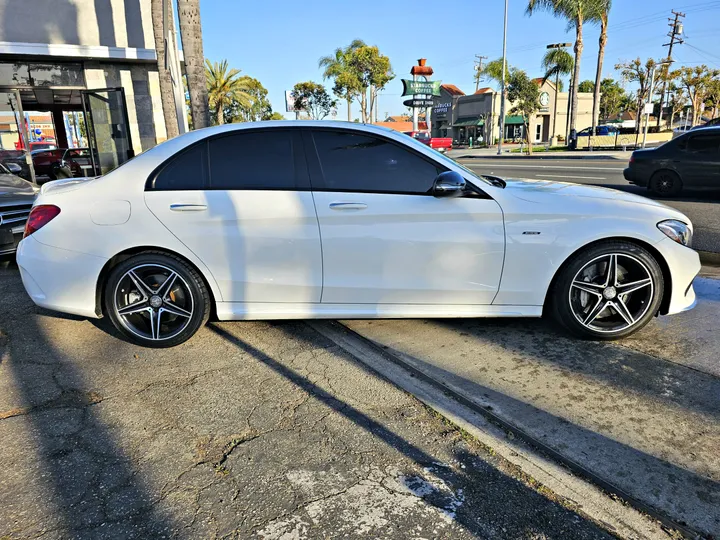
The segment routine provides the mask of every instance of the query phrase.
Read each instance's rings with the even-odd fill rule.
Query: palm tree
[[[174,93],[170,71],[166,68],[165,33],[164,21],[165,17],[164,11],[164,0],[152,0],[151,5],[151,14],[157,59],[161,100],[166,131],[168,139],[175,137],[179,134],[179,130]],[[172,14],[172,9],[169,10],[168,24],[173,25]]]
[[[252,105],[252,97],[247,91],[249,88],[249,79],[244,76],[239,78],[240,69],[229,69],[227,60],[213,63],[206,59],[205,64],[205,69],[207,84],[207,90],[210,106],[214,111],[217,125],[224,125],[224,109],[234,101],[236,101],[242,106],[248,107]]]
[[[543,79],[543,84],[554,75],[555,79],[555,97],[553,123],[551,133],[551,138],[554,139],[556,130],[556,121],[558,105],[558,95],[561,91],[560,84],[560,76],[566,76],[572,74],[574,67],[574,61],[572,56],[564,49],[556,48],[548,51],[543,58],[542,62],[542,66],[545,71]],[[570,102],[568,100],[568,109],[567,113],[569,114],[569,106]]]
[[[349,65],[349,58],[352,51],[367,46],[361,39],[354,39],[350,45],[344,48],[337,48],[332,55],[321,57],[318,63],[319,67],[324,68],[323,79],[332,79],[335,81],[334,92],[337,96],[347,101],[348,122],[352,121],[351,105],[354,98],[359,92],[354,84],[355,76]]]
[[[604,59],[605,49],[607,41],[608,18],[612,3],[612,0],[599,0],[595,6],[597,19],[599,20],[600,26],[599,47],[593,101],[592,131],[593,135],[597,126],[597,120],[599,116],[600,96],[600,89],[602,78],[602,71]]]
[[[570,132],[576,129],[578,102],[577,81],[579,80],[581,59],[583,50],[583,26],[585,22],[593,22],[597,20],[599,10],[597,5],[604,0],[528,0],[528,6],[526,12],[531,15],[540,10],[548,11],[557,17],[568,20],[568,29],[575,29],[576,37],[574,47],[575,58],[574,67],[574,73],[570,88],[570,96],[571,110],[569,128]]]
[[[204,65],[204,57],[199,4],[200,0],[178,0],[178,11],[180,31],[190,100],[193,125],[194,129],[204,128],[210,125],[207,86]]]

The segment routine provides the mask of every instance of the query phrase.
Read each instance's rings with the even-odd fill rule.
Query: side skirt
[[[514,317],[540,317],[542,313],[542,306],[471,305],[434,305],[412,304],[332,304],[310,303],[251,303],[217,302],[217,315],[220,320],[318,319],[363,319],[386,318],[471,318]]]

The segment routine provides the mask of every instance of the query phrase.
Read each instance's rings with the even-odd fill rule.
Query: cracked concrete
[[[471,438],[446,423],[412,397],[377,376],[303,323],[212,323],[190,342],[170,350],[143,350],[108,333],[104,324],[50,313],[34,307],[22,289],[16,268],[0,266],[0,533],[0,538],[281,538],[349,537],[400,538],[609,538],[609,533],[584,515],[580,509],[552,493]]]

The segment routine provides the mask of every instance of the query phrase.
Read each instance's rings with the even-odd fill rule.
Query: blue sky
[[[434,79],[454,84],[467,93],[474,91],[473,64],[475,53],[497,59],[502,53],[503,0],[456,0],[445,2],[418,0],[366,0],[359,2],[343,2],[335,0],[308,0],[298,3],[275,0],[251,3],[241,0],[201,0],[201,10],[205,56],[214,61],[227,58],[231,66],[242,69],[243,73],[259,79],[268,90],[273,109],[284,114],[284,92],[300,81],[312,80],[322,83],[322,73],[317,64],[319,58],[357,37],[376,46],[390,58],[396,77],[380,95],[380,116],[403,113],[400,78],[409,78],[409,70],[419,57],[425,57],[435,71]],[[611,13],[604,76],[613,75],[615,63],[640,56],[643,60],[649,57],[660,58],[666,55],[667,18],[672,8],[685,12],[686,44],[675,47],[673,56],[679,64],[694,65],[703,63],[720,69],[720,50],[717,46],[720,29],[720,0],[615,0]],[[508,61],[533,76],[541,76],[540,64],[547,43],[574,41],[574,31],[566,33],[566,23],[543,12],[530,17],[525,14],[526,0],[510,0],[508,27]],[[594,79],[599,28],[585,26],[581,79]],[[341,105],[337,116],[345,119],[345,108]]]

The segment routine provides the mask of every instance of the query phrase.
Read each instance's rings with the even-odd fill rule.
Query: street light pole
[[[506,77],[506,53],[507,31],[508,9],[508,0],[505,0],[504,19],[503,46],[502,69],[502,79],[501,86],[502,90],[501,97],[500,124],[500,135],[498,143],[498,155],[502,155],[502,148],[504,135],[505,119],[505,101],[506,85],[505,81]]]
[[[653,65],[651,71],[650,84],[648,88],[648,96],[646,102],[646,108],[647,110],[652,103],[652,96],[654,88],[655,73],[657,66],[669,65],[669,61],[666,61]],[[645,123],[643,135],[642,148],[646,148],[646,140],[648,132],[649,124],[649,119],[650,113],[646,111],[645,116]]]

